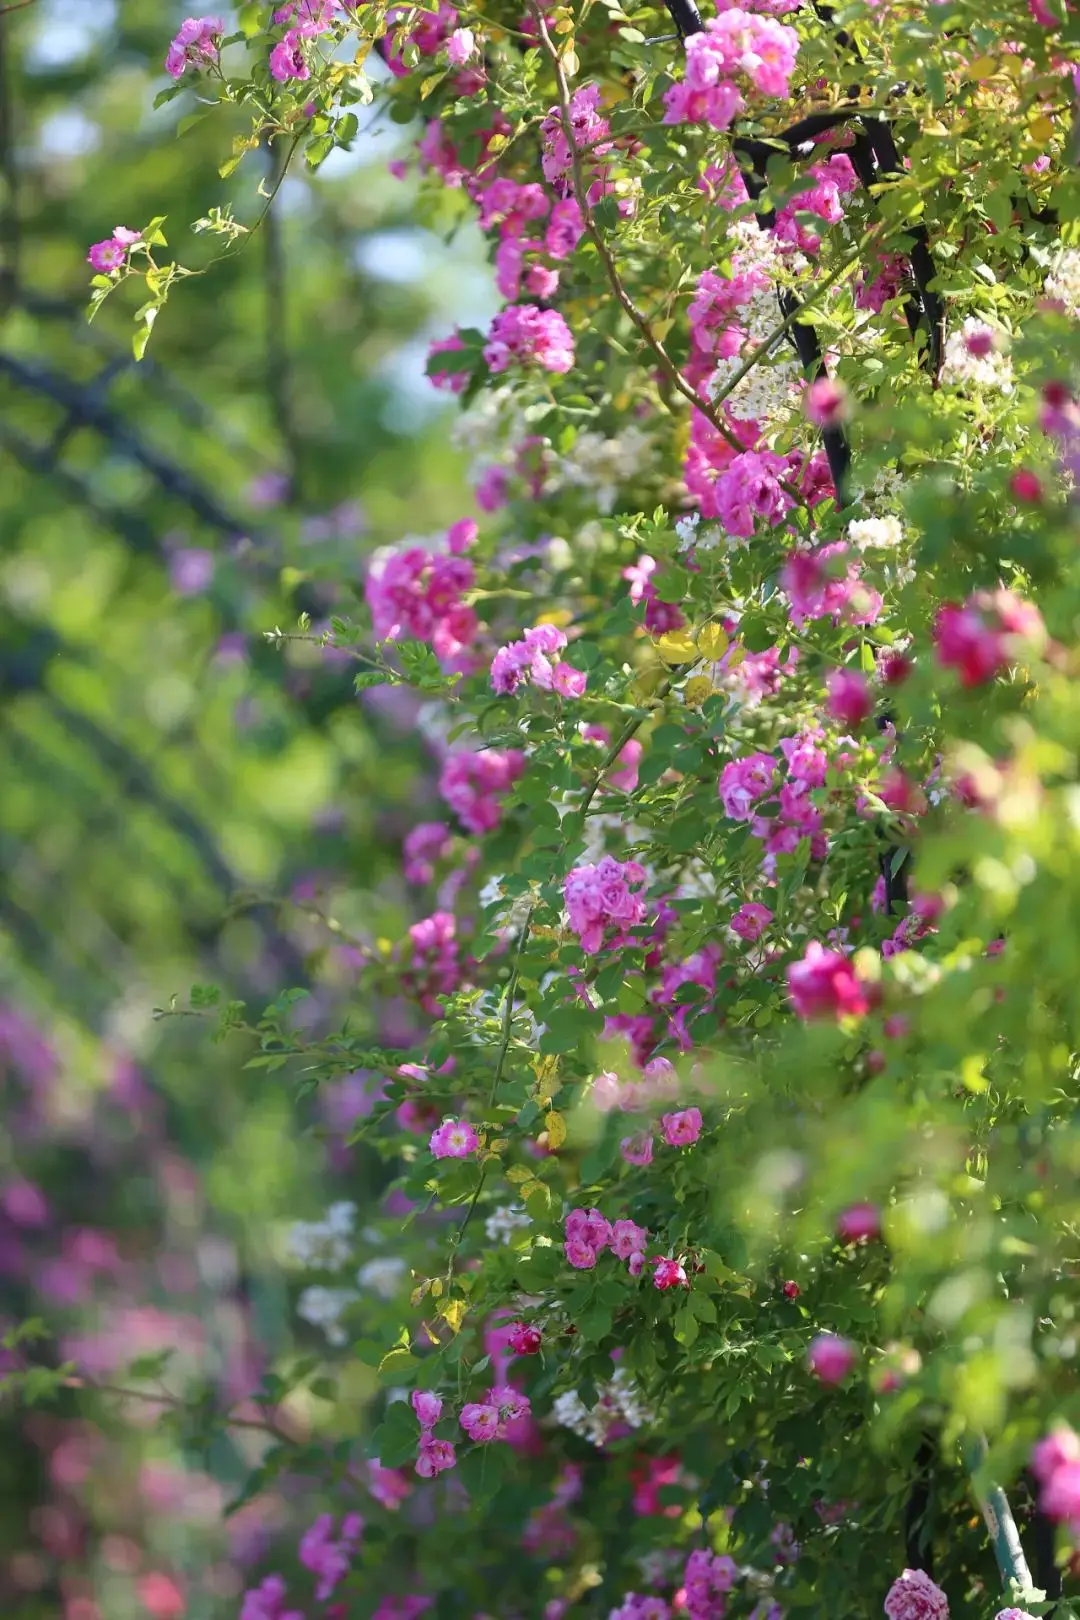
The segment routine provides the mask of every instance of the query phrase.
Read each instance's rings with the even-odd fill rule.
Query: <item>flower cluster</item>
[[[648,1231],[627,1218],[610,1223],[596,1210],[574,1209],[566,1216],[564,1251],[569,1264],[579,1270],[594,1269],[600,1254],[609,1247],[616,1256],[627,1261],[630,1276],[638,1276],[644,1268]]]
[[[476,536],[476,525],[464,519],[447,531],[446,552],[418,544],[375,555],[365,579],[365,595],[377,637],[389,640],[411,637],[430,643],[445,668],[462,668],[462,655],[477,636],[476,612],[463,599],[476,582],[472,563],[461,554]]]
[[[705,123],[718,130],[726,130],[745,105],[742,94],[734,79],[739,74],[763,95],[787,98],[800,44],[796,31],[768,16],[757,15],[734,6],[707,21],[704,30],[686,39],[686,68],[684,80],[673,85],[665,97],[665,122],[675,124],[688,122]]]
[[[552,662],[552,658],[567,646],[567,636],[552,624],[542,624],[525,631],[522,639],[503,646],[496,653],[492,661],[490,677],[493,690],[503,694],[512,694],[520,684],[528,680],[541,690],[554,692],[565,697],[580,697],[586,688],[586,675],[564,661]]]
[[[535,304],[510,305],[496,315],[483,351],[484,358],[493,374],[501,373],[515,363],[525,365],[534,363],[549,372],[564,373],[570,370],[574,360],[574,340],[562,315],[554,309],[542,309]]]
[[[885,1600],[884,1611],[889,1620],[948,1620],[949,1609],[946,1595],[923,1570],[905,1569],[902,1574],[893,1584]]]
[[[583,951],[593,955],[602,948],[609,930],[613,930],[616,937],[606,942],[613,946],[646,917],[646,902],[633,890],[646,881],[646,872],[638,862],[630,861],[621,863],[606,855],[599,863],[575,868],[566,876],[564,894],[570,926],[578,936]]]
[[[519,750],[491,750],[480,752],[451,753],[443,764],[438,783],[440,794],[468,831],[475,834],[489,832],[499,825],[501,818],[500,796],[506,793],[525,771],[525,757]]]
[[[733,1559],[725,1554],[716,1554],[704,1549],[697,1549],[688,1556],[683,1577],[686,1607],[690,1620],[722,1620],[726,1606],[726,1598],[736,1583],[738,1569]]]
[[[974,592],[963,605],[948,603],[940,608],[934,625],[934,639],[938,660],[944,667],[955,669],[963,686],[974,687],[990,680],[1026,651],[1037,652],[1045,645],[1045,628],[1037,608],[1006,590]]]
[[[190,66],[198,69],[218,63],[221,39],[225,31],[225,24],[219,17],[186,18],[171,42],[165,60],[165,71],[174,78],[180,78]]]
[[[475,1443],[486,1444],[496,1439],[505,1439],[509,1425],[529,1416],[531,1409],[529,1398],[519,1391],[507,1385],[496,1385],[490,1389],[482,1401],[465,1404],[460,1415],[460,1425]]]

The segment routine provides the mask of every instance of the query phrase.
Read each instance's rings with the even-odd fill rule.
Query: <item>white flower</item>
[[[339,1269],[351,1259],[354,1241],[353,1232],[357,1206],[347,1201],[340,1201],[331,1205],[323,1221],[294,1223],[286,1235],[286,1247],[290,1258],[299,1265],[324,1269]]]
[[[386,1301],[394,1298],[408,1269],[405,1261],[398,1257],[384,1256],[371,1259],[359,1268],[356,1274],[356,1282],[361,1289],[369,1290]]]
[[[1080,319],[1080,249],[1066,249],[1060,253],[1046,279],[1044,290],[1046,296],[1061,306],[1064,313],[1072,319]]]
[[[626,1371],[620,1368],[609,1383],[599,1386],[597,1404],[587,1409],[577,1391],[565,1392],[554,1399],[551,1412],[558,1423],[598,1446],[603,1445],[611,1429],[621,1421],[636,1429],[653,1420],[655,1415],[645,1406],[635,1382]]]
[[[945,384],[972,384],[985,388],[997,389],[1004,394],[1012,393],[1013,386],[1011,359],[993,346],[998,340],[998,335],[988,324],[973,317],[967,317],[959,331],[950,332],[946,342],[941,381]],[[971,353],[971,343],[991,345],[986,353]]]
[[[515,1233],[532,1225],[531,1218],[520,1205],[497,1207],[487,1219],[485,1223],[485,1231],[489,1240],[507,1245],[511,1243]]]
[[[853,520],[848,524],[846,536],[850,543],[862,552],[871,549],[890,550],[900,545],[904,536],[903,526],[895,516],[888,516]]]
[[[297,1303],[297,1314],[310,1324],[321,1328],[329,1342],[334,1345],[345,1344],[347,1336],[340,1323],[340,1318],[357,1297],[351,1290],[312,1286],[304,1290]]]

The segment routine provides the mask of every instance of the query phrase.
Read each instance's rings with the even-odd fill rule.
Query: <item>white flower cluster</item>
[[[521,1205],[498,1206],[485,1221],[485,1232],[490,1241],[509,1245],[513,1240],[515,1233],[532,1225],[531,1218]]]
[[[321,1328],[330,1344],[337,1346],[344,1344],[347,1336],[341,1324],[340,1320],[345,1311],[356,1299],[357,1295],[351,1290],[325,1287],[316,1285],[304,1290],[297,1303],[297,1314],[310,1324]]]
[[[290,1259],[302,1266],[324,1269],[339,1269],[350,1261],[353,1252],[356,1205],[348,1201],[340,1201],[331,1205],[322,1221],[311,1222],[301,1221],[294,1223],[286,1237],[286,1245]]]
[[[370,1291],[385,1301],[395,1297],[408,1271],[407,1261],[399,1257],[389,1256],[378,1256],[364,1263],[356,1272],[356,1281],[360,1289]]]
[[[1080,249],[1066,249],[1059,255],[1046,279],[1044,289],[1045,295],[1059,305],[1067,316],[1075,320],[1080,318]]]
[[[1012,360],[993,346],[997,336],[988,325],[974,317],[967,317],[959,331],[952,331],[947,338],[940,380],[945,384],[969,384],[1010,394],[1013,388]],[[988,341],[991,345],[986,352],[972,353],[971,343],[981,344]]]
[[[610,1382],[600,1387],[597,1403],[591,1408],[586,1407],[577,1391],[564,1392],[553,1401],[552,1412],[556,1422],[597,1446],[603,1445],[610,1431],[621,1422],[636,1430],[653,1421],[654,1415],[645,1404],[635,1383],[626,1371],[620,1367]]]
[[[728,536],[718,524],[711,524],[701,527],[700,514],[695,513],[684,516],[676,520],[674,527],[677,538],[677,548],[680,553],[699,550],[708,551],[714,550],[722,545],[729,546],[739,543]]]
[[[904,537],[903,528],[898,518],[888,515],[881,517],[853,520],[847,525],[846,538],[858,551],[877,550],[892,551],[900,545]]]
[[[545,494],[551,495],[566,487],[574,487],[590,491],[598,511],[606,516],[613,510],[620,487],[640,474],[652,459],[653,445],[647,434],[631,425],[620,436],[609,438],[595,431],[580,432],[570,449],[561,455],[545,483]]]

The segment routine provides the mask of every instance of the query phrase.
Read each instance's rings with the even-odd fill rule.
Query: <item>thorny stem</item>
[[[561,55],[548,30],[546,20],[536,0],[528,0],[542,46],[550,62],[556,84],[560,121],[571,156],[571,173],[574,196],[581,214],[585,231],[596,250],[615,297],[674,388],[698,410],[731,447],[741,454],[745,448],[717,408],[704,399],[679,369],[626,288],[608,243],[593,218],[581,154],[572,125],[570,92]],[[783,489],[800,504],[806,505],[804,497],[788,482],[781,481]]]

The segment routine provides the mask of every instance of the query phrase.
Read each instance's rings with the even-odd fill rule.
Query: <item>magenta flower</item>
[[[702,1117],[699,1109],[692,1107],[681,1111],[665,1114],[661,1118],[662,1135],[666,1144],[672,1146],[691,1146],[698,1140],[702,1126]]]
[[[472,1125],[464,1121],[446,1120],[431,1135],[429,1146],[432,1153],[436,1158],[463,1158],[479,1151],[479,1139],[477,1133]]]
[[[828,1018],[839,1019],[846,1016],[863,1016],[870,1008],[869,987],[859,979],[848,957],[841,952],[825,949],[818,941],[811,941],[802,960],[791,964],[787,972],[789,997],[797,1015],[803,1019]]]
[[[826,681],[828,714],[843,725],[856,727],[862,724],[873,711],[874,699],[867,679],[861,672],[847,668],[837,668],[828,675]]]
[[[437,1439],[425,1432],[421,1437],[419,1444],[415,1470],[419,1477],[429,1479],[455,1466],[457,1461],[454,1445],[448,1441]]]
[[[810,1371],[821,1383],[832,1386],[842,1383],[855,1366],[857,1355],[854,1345],[846,1339],[834,1334],[826,1332],[818,1335],[812,1340],[807,1352],[807,1362]]]
[[[576,1269],[591,1269],[595,1267],[597,1258],[596,1251],[589,1245],[581,1239],[567,1239],[564,1244],[564,1253],[569,1264]]]
[[[804,402],[806,416],[813,425],[827,429],[838,426],[848,415],[848,402],[847,391],[839,382],[827,377],[819,377],[807,387]]]
[[[653,1160],[653,1136],[649,1133],[645,1132],[624,1138],[620,1141],[620,1152],[625,1162],[635,1166],[648,1166]]]
[[[131,230],[122,226],[116,226],[111,238],[92,244],[86,258],[96,272],[106,274],[118,273],[126,264],[129,250],[132,245],[141,240],[141,232]]]
[[[648,1239],[648,1230],[629,1219],[620,1219],[613,1224],[611,1249],[618,1258],[628,1260],[634,1255],[644,1253]]]
[[[554,310],[541,310],[536,304],[509,305],[495,317],[483,353],[490,370],[497,375],[515,364],[536,364],[552,373],[566,373],[572,368],[574,357],[574,340],[561,314]]]
[[[893,1584],[885,1600],[884,1611],[889,1620],[948,1620],[949,1608],[945,1594],[924,1571],[905,1569],[902,1574]]]
[[[869,1203],[863,1203],[851,1206],[842,1212],[837,1220],[836,1227],[837,1235],[843,1243],[853,1244],[872,1240],[880,1236],[881,1228],[881,1215],[877,1206]]]
[[[310,78],[311,72],[303,51],[303,35],[299,29],[291,29],[271,51],[269,61],[271,76],[280,83],[290,80],[305,81]]]
[[[657,1257],[654,1262],[654,1285],[657,1289],[666,1290],[679,1286],[689,1287],[687,1275],[683,1266],[680,1262],[672,1258]]]
[[[447,57],[452,66],[465,66],[477,52],[474,33],[468,28],[456,28],[447,41]]]
[[[460,1417],[460,1423],[470,1438],[477,1443],[487,1443],[496,1438],[499,1426],[500,1418],[498,1409],[495,1405],[487,1403],[469,1403],[463,1407]]]
[[[1080,1463],[1080,1438],[1068,1425],[1058,1424],[1033,1448],[1031,1456],[1031,1468],[1040,1484],[1045,1485],[1058,1469],[1068,1464]]]
[[[541,1349],[543,1334],[539,1328],[520,1322],[511,1325],[508,1340],[509,1347],[518,1355],[536,1355]]]
[[[746,902],[731,916],[730,923],[731,930],[749,943],[755,943],[766,930],[774,918],[774,914],[769,907],[755,902]]]
[[[412,1392],[411,1403],[422,1430],[429,1430],[438,1422],[442,1412],[442,1401],[440,1397],[430,1392],[417,1390]]]
[[[170,44],[165,60],[165,70],[171,77],[180,78],[190,66],[199,68],[219,61],[219,48],[225,25],[220,18],[207,16],[198,19],[189,18],[184,21]]]

